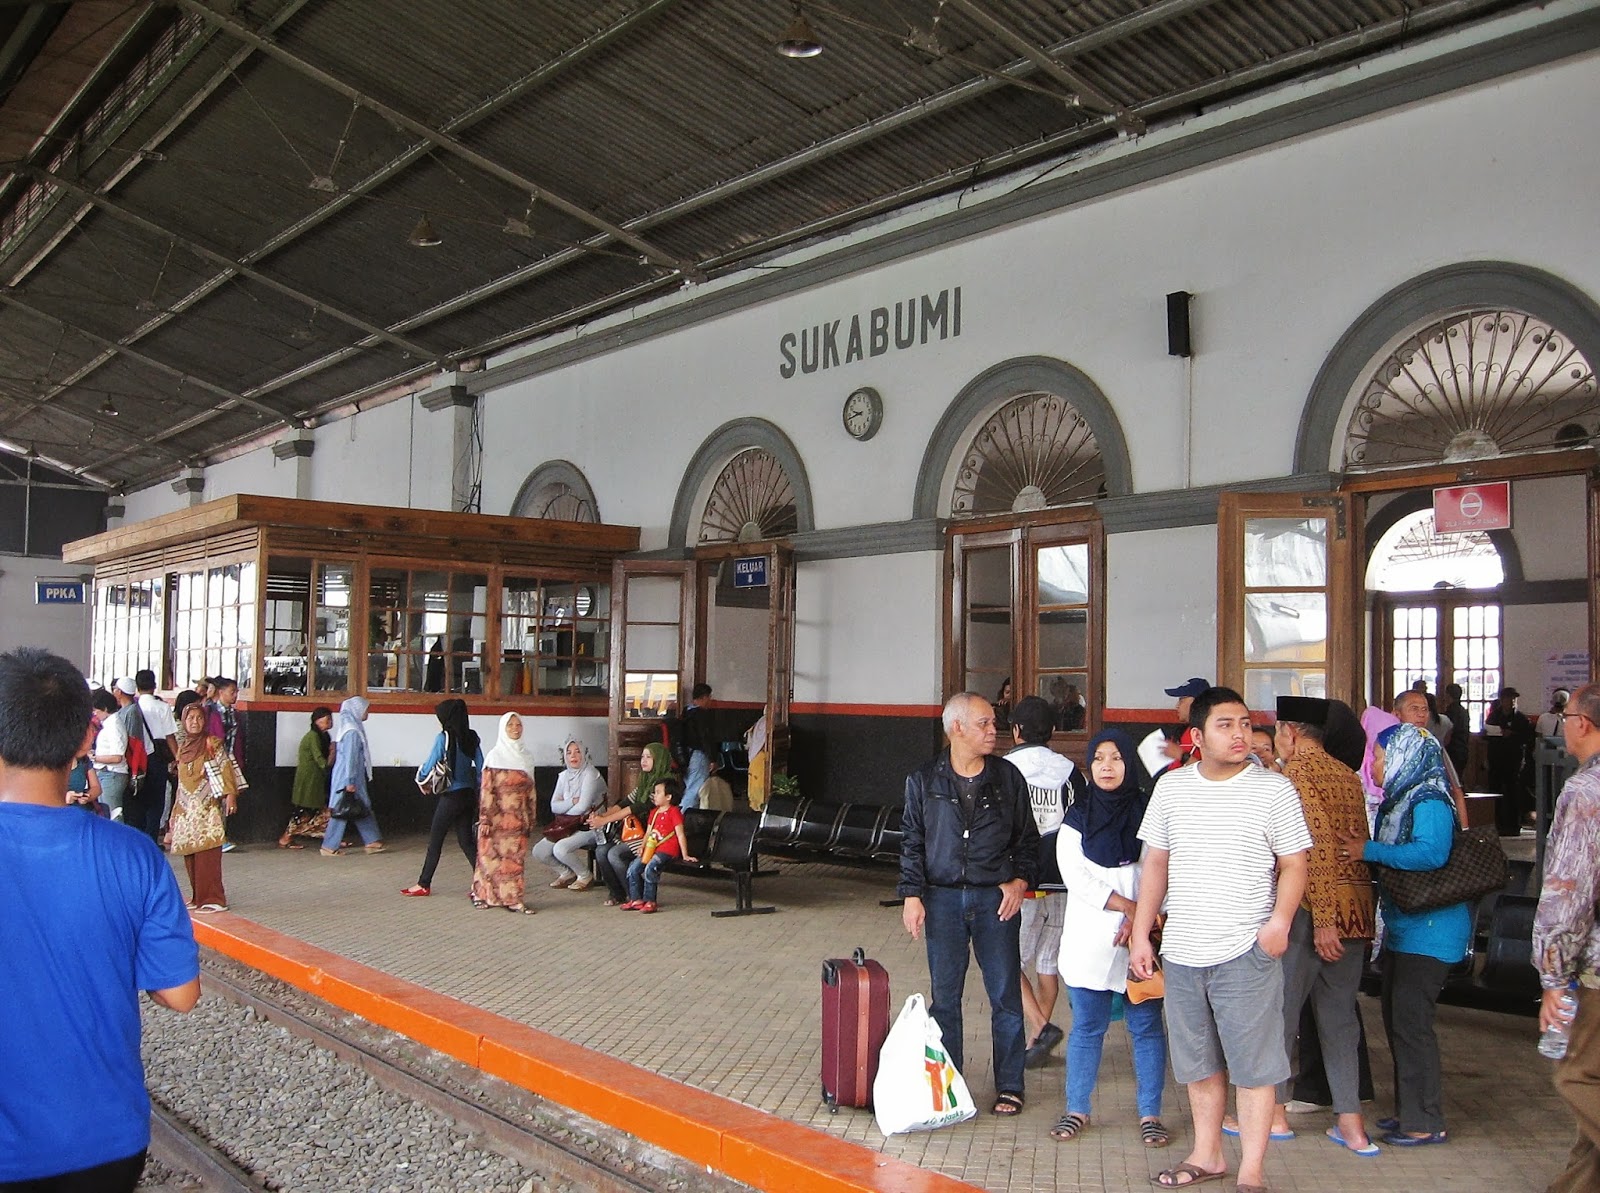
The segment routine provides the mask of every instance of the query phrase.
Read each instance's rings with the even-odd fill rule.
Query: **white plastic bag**
[[[939,1026],[928,1013],[921,993],[910,995],[881,1048],[878,1071],[873,1086],[873,1103],[877,1126],[884,1135],[934,1129],[964,1121],[977,1113],[966,1084],[948,1057]]]

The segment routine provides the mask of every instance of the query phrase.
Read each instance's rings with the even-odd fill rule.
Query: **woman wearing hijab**
[[[445,837],[453,828],[460,848],[473,869],[478,865],[478,834],[474,826],[479,816],[479,790],[484,759],[478,734],[470,727],[467,706],[461,698],[448,698],[436,704],[435,713],[441,727],[426,758],[416,772],[415,779],[420,785],[442,759],[446,762],[450,777],[447,790],[436,797],[427,850],[417,883],[400,891],[406,896],[426,896],[430,894],[432,881],[441,857]]]
[[[318,707],[311,712],[309,729],[299,744],[292,796],[293,811],[289,823],[278,841],[278,848],[298,850],[304,848],[292,839],[297,836],[319,837],[326,831],[329,778],[333,748],[330,733],[334,713],[327,707]]]
[[[371,755],[364,724],[369,714],[369,703],[364,697],[352,696],[342,703],[330,734],[333,748],[329,818],[320,853],[324,857],[337,857],[343,840],[347,821],[354,823],[368,853],[384,852],[385,848],[370,802],[369,789],[372,772]]]
[[[571,738],[563,746],[564,769],[557,779],[550,806],[555,818],[531,851],[536,860],[557,870],[557,876],[549,885],[556,889],[588,890],[594,883],[588,871],[587,851],[597,846],[599,835],[584,825],[585,818],[603,805],[607,791],[606,783],[590,759],[587,749],[579,739]]]
[[[1086,792],[1067,809],[1057,840],[1057,858],[1068,891],[1058,968],[1072,1008],[1072,1027],[1067,1046],[1066,1110],[1049,1133],[1059,1141],[1073,1141],[1090,1123],[1091,1105],[1115,995],[1127,991],[1128,939],[1138,896],[1143,846],[1137,835],[1149,800],[1136,779],[1136,746],[1125,733],[1112,727],[1091,737],[1087,757],[1089,782]],[[1161,999],[1126,1004],[1125,1019],[1131,1040],[1141,1141],[1148,1148],[1166,1147],[1171,1139],[1159,1116],[1167,1061]]]
[[[1380,734],[1389,728],[1398,724],[1400,720],[1391,713],[1375,706],[1369,706],[1361,713],[1360,722],[1366,736],[1366,746],[1358,774],[1366,794],[1369,823],[1373,823],[1378,805],[1384,800],[1384,786],[1381,776],[1375,777],[1372,771],[1373,761]]]
[[[1470,908],[1466,902],[1420,912],[1403,912],[1386,893],[1380,876],[1378,885],[1385,932],[1382,960],[1381,1007],[1394,1065],[1396,1117],[1378,1119],[1382,1142],[1394,1146],[1420,1146],[1448,1141],[1442,1113],[1441,1065],[1434,1024],[1437,999],[1451,966],[1465,956],[1472,928]],[[1373,839],[1365,842],[1354,833],[1340,833],[1340,854],[1400,870],[1425,871],[1437,869],[1448,862],[1457,819],[1444,774],[1441,747],[1436,739],[1411,724],[1395,724],[1378,734],[1370,769],[1373,779],[1382,784],[1383,799],[1378,808]]]
[[[483,763],[472,899],[475,908],[500,907],[527,915],[535,910],[524,905],[524,868],[530,830],[536,818],[533,755],[525,748],[523,720],[516,712],[508,712],[501,717],[497,740]]]
[[[234,812],[239,788],[222,740],[206,734],[207,713],[197,700],[185,705],[178,728],[177,781],[170,827],[173,851],[184,855],[192,896],[188,906],[201,915],[228,910],[222,877],[223,816]]]
[[[607,811],[592,813],[588,819],[589,828],[603,831],[596,853],[596,866],[609,891],[604,906],[620,906],[629,900],[625,876],[636,855],[633,845],[623,842],[621,836],[622,821],[629,815],[635,816],[642,826],[648,822],[652,804],[651,796],[656,784],[671,776],[671,759],[667,748],[657,741],[645,745],[641,756],[639,781],[628,800]],[[643,850],[643,834],[633,843]]]

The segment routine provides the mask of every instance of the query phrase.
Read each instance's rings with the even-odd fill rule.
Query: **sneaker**
[[[221,847],[222,852],[225,853],[233,851],[236,847],[235,843],[226,840]]]
[[[656,902],[650,901],[643,901],[638,904],[636,909],[642,913],[653,913],[658,910],[658,906]]]

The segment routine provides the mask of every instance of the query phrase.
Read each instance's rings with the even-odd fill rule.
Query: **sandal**
[[[1067,1142],[1074,1140],[1081,1131],[1089,1125],[1089,1117],[1075,1113],[1069,1112],[1063,1114],[1049,1131],[1050,1137],[1058,1141]]]
[[[280,849],[295,850],[303,850],[304,846],[289,839],[285,838],[280,838],[277,844]]]
[[[472,897],[470,901],[473,908],[481,910],[490,907],[487,902],[476,897]]]
[[[1150,1182],[1158,1187],[1166,1189],[1180,1189],[1207,1182],[1226,1179],[1230,1174],[1225,1170],[1210,1172],[1188,1162],[1182,1162],[1151,1177]]]
[[[595,884],[595,880],[588,876],[583,876],[572,882],[568,889],[575,892],[580,892],[588,890]]]
[[[609,897],[603,901],[602,906],[609,907],[621,907],[624,901],[613,899]]]
[[[569,873],[558,878],[549,883],[549,887],[553,889],[564,889],[572,885],[575,881],[575,876]]]
[[[1140,1119],[1140,1138],[1144,1147],[1154,1149],[1168,1147],[1171,1141],[1170,1133],[1159,1118]]]
[[[526,915],[532,915],[536,913],[536,909],[528,907],[520,903],[511,905],[504,905],[505,910],[514,913]]]
[[[1019,1115],[1024,1107],[1024,1099],[1022,1093],[1002,1092],[997,1095],[991,1113],[997,1116],[1010,1117]]]

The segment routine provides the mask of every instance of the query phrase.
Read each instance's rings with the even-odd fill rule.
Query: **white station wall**
[[[44,648],[71,661],[87,674],[90,654],[90,614],[88,605],[35,605],[35,582],[41,579],[78,579],[85,571],[78,565],[68,565],[57,559],[7,554],[0,554],[0,609],[5,613],[0,619],[0,653],[23,647]]]
[[[483,396],[483,511],[506,513],[529,470],[548,459],[570,460],[591,482],[604,521],[641,526],[644,550],[663,547],[679,482],[704,439],[729,420],[751,416],[772,421],[793,441],[805,466],[819,529],[909,519],[924,448],[942,414],[967,382],[996,363],[1030,354],[1060,358],[1083,370],[1107,396],[1128,439],[1136,491],[1246,482],[1290,472],[1303,402],[1326,355],[1364,309],[1396,285],[1442,265],[1493,258],[1543,268],[1600,297],[1594,179],[1600,176],[1600,138],[1566,136],[1547,114],[1600,109],[1600,55],[1592,55],[1416,104],[946,246],[499,388]],[[800,573],[796,700],[925,703],[937,699],[940,585],[937,556],[907,555],[805,566]],[[1215,670],[1215,530],[1206,526],[1109,537],[1108,705],[1151,708],[1171,681]],[[408,398],[317,429],[313,498],[433,508],[449,506],[451,415],[428,413]],[[960,286],[960,336],[785,379],[779,375],[781,335]],[[839,423],[843,397],[862,384],[879,388],[887,407],[882,431],[865,445],[848,440]],[[1194,293],[1195,357],[1188,363],[1166,356],[1163,295],[1178,288]],[[215,487],[293,475],[243,459],[220,470]],[[130,520],[177,505],[161,493],[129,498]],[[571,337],[606,333],[605,320]]]

